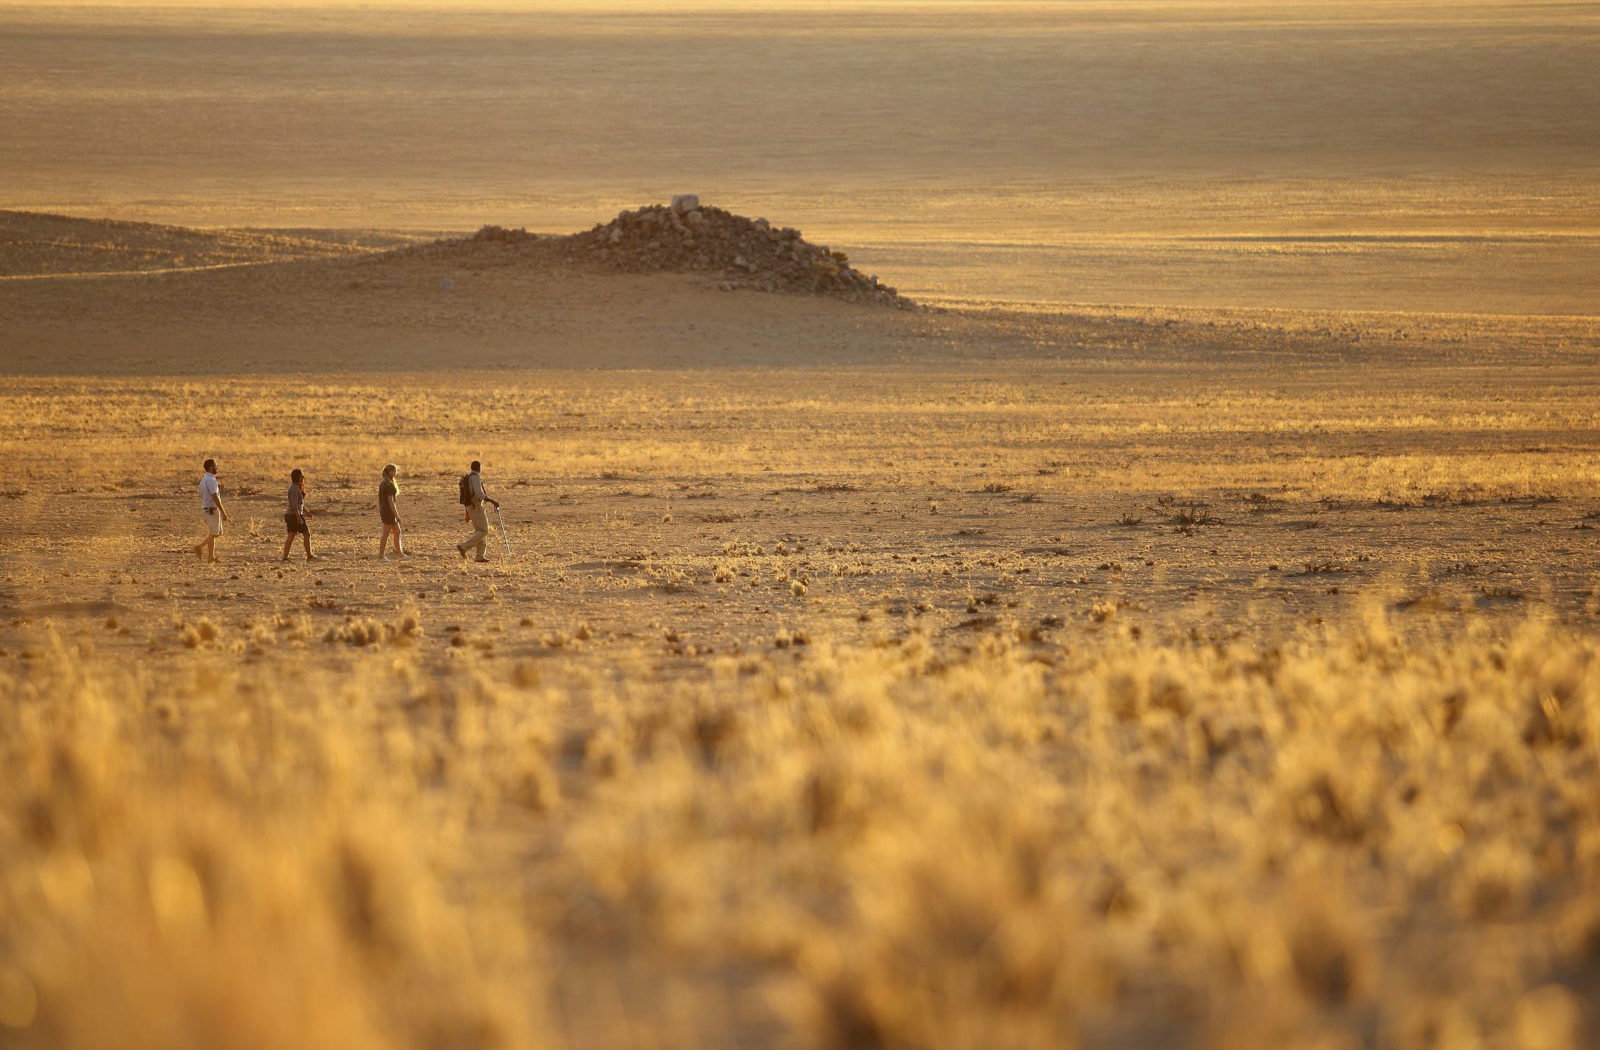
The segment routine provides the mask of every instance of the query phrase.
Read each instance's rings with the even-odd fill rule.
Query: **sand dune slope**
[[[1600,339],[1590,319],[1260,310],[1090,310],[1026,313],[894,310],[824,296],[721,289],[720,271],[623,273],[589,253],[567,251],[565,237],[506,242],[463,237],[377,250],[407,240],[405,234],[327,231],[213,231],[0,213],[0,252],[0,372],[12,374],[257,374],[541,368],[783,368],[906,363],[923,367],[1061,357],[1279,361],[1289,368],[1312,362],[1593,358]],[[113,272],[84,272],[83,261],[92,253]]]
[[[440,368],[589,367],[653,368],[692,365],[796,365],[900,356],[917,327],[888,312],[849,304],[754,292],[725,293],[687,275],[603,275],[558,269],[465,270],[425,260],[364,260],[278,264],[244,269],[64,282],[24,282],[0,287],[0,313],[9,319],[0,335],[8,372],[167,374],[367,370],[412,371]]]
[[[143,222],[77,218],[50,214],[0,210],[0,279],[74,277],[187,270],[311,258],[341,257],[412,243],[417,236],[373,231],[202,229]]]
[[[287,235],[256,231],[216,231],[5,213],[0,220],[0,343],[8,372],[200,373],[524,367],[668,367],[695,364],[765,365],[837,362],[866,356],[879,361],[905,354],[917,326],[896,325],[883,311],[809,297],[721,291],[709,274],[614,274],[556,252],[529,252],[490,242],[440,241],[409,249],[372,251],[379,236]]]

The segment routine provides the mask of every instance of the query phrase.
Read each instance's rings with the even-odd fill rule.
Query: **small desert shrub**
[[[1192,504],[1181,508],[1172,515],[1172,523],[1180,527],[1191,527],[1221,524],[1221,520],[1214,515],[1209,508],[1202,504]]]
[[[354,647],[365,647],[385,645],[400,646],[411,645],[423,635],[419,617],[413,613],[407,613],[394,623],[382,623],[369,618],[351,618],[338,627],[330,627],[324,632],[323,641],[332,644],[342,643]]]
[[[208,617],[203,616],[192,622],[179,620],[177,624],[180,642],[186,647],[192,649],[217,642],[221,635],[221,628]]]

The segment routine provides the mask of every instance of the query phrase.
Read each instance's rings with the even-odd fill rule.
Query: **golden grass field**
[[[807,309],[833,367],[146,376],[15,375],[4,381],[0,665],[0,1013],[8,1045],[27,1047],[1218,1047],[1571,1048],[1593,1045],[1600,960],[1600,595],[1594,575],[1600,508],[1594,331],[1580,322],[1286,317],[908,314],[751,293],[722,297],[757,360],[777,357],[789,333],[760,319]],[[463,564],[454,479],[475,456],[505,508],[516,556]],[[494,360],[499,344],[337,312],[328,323],[374,324],[400,360]],[[213,567],[193,560],[198,460],[216,455],[232,520]],[[318,563],[280,563],[282,492],[291,466],[307,470]],[[411,559],[377,562],[376,471],[397,461]],[[694,348],[684,320],[702,293],[674,278],[588,278],[651,289],[665,345]],[[91,296],[56,337],[100,331]]]

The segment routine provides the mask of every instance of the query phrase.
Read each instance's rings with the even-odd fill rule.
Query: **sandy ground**
[[[1600,337],[1591,318],[1208,308],[897,311],[800,296],[718,292],[706,275],[616,276],[459,244],[360,255],[315,230],[221,269],[176,267],[177,255],[258,251],[248,237],[75,227],[120,276],[70,276],[83,250],[40,251],[1,282],[0,688],[6,691],[0,912],[18,936],[0,961],[0,1016],[30,1048],[101,1047],[114,1031],[156,1031],[209,1048],[267,1036],[311,1046],[702,1047],[895,1045],[987,1047],[995,1030],[1028,1047],[1312,1047],[1337,1034],[1424,1050],[1437,1027],[1576,1050],[1594,1028],[1582,1005],[1592,980],[1593,711],[1600,509]],[[488,565],[461,561],[456,479],[474,457],[504,508],[511,551],[492,535]],[[211,566],[196,561],[198,462],[216,456],[231,520]],[[283,491],[292,467],[307,472],[317,562],[281,561]],[[395,461],[411,558],[379,562],[375,486]]]
[[[913,627],[953,636],[1002,622],[1080,630],[1110,605],[1160,631],[1287,630],[1369,601],[1427,616],[1546,608],[1588,624],[1596,614],[1594,564],[1600,496],[1593,364],[1392,366],[1279,360],[1280,369],[1127,353],[1114,358],[790,371],[510,372],[208,379],[11,378],[5,392],[10,477],[0,508],[7,544],[2,644],[13,661],[51,624],[119,627],[94,633],[105,652],[157,666],[184,653],[171,625],[175,612],[241,622],[299,609],[330,628],[364,616],[390,620],[410,606],[494,641],[497,659],[544,654],[548,637],[587,624],[598,638],[584,659],[644,645],[669,667],[710,654],[765,649],[785,629],[851,640]],[[503,501],[513,557],[495,536],[488,567],[461,563],[452,546],[463,534],[454,481],[475,456]],[[216,455],[234,518],[214,567],[194,563],[196,462]],[[284,480],[295,465],[309,474],[319,563],[279,565]],[[376,563],[375,480],[384,461],[400,463],[411,560]]]
[[[860,634],[883,603],[951,630],[1011,607],[1024,619],[1080,619],[1096,603],[1126,601],[1156,618],[1183,613],[1295,623],[1380,589],[1388,600],[1515,608],[1536,601],[1580,617],[1591,603],[1600,332],[1585,318],[1284,311],[892,311],[808,296],[718,291],[708,274],[618,275],[465,240],[390,251],[305,230],[294,237],[68,222],[77,243],[97,243],[116,276],[63,276],[47,248],[64,221],[12,212],[5,228],[39,278],[0,281],[11,481],[0,504],[10,545],[11,652],[42,617],[118,615],[145,628],[109,646],[160,645],[169,605],[226,600],[261,612],[338,592],[318,616],[381,615],[424,595],[457,618],[482,617],[529,648],[578,620],[626,638],[644,621],[673,625],[711,649],[761,644],[784,626]],[[506,495],[517,560],[464,574],[452,551],[454,478],[477,456]],[[237,510],[222,570],[181,557],[198,461],[219,457]],[[372,564],[372,487],[384,461],[403,465],[417,559],[397,567]],[[311,476],[322,562],[313,573],[275,566],[284,477],[296,465]],[[203,260],[271,245],[273,261],[174,271],[167,253],[176,242]],[[76,524],[63,536],[53,522],[64,499]]]
[[[1219,307],[1069,307],[984,301],[906,315],[811,297],[716,291],[714,274],[618,275],[550,260],[533,260],[504,245],[451,241],[392,248],[421,234],[324,231],[211,231],[69,220],[17,212],[0,214],[0,231],[14,250],[0,283],[0,349],[11,373],[209,374],[546,368],[809,367],[848,364],[922,364],[1024,359],[1076,360],[1134,353],[1207,362],[1222,358],[1389,363],[1586,361],[1598,338],[1589,316]]]

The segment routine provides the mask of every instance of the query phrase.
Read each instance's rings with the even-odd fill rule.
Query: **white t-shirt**
[[[200,505],[202,512],[217,507],[217,497],[219,493],[219,487],[216,477],[209,473],[204,473],[199,483]]]

